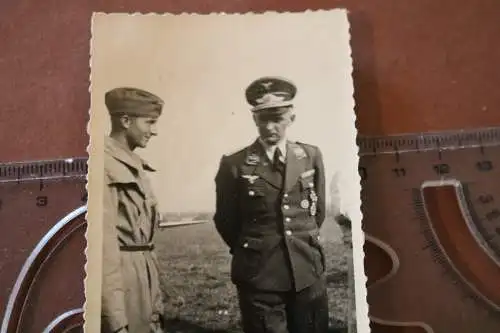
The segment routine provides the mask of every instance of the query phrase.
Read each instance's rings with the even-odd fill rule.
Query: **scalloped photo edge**
[[[331,332],[370,333],[366,296],[361,203],[355,106],[350,43],[350,29],[347,10],[340,8],[299,12],[225,13],[94,13],[91,21],[90,88],[91,101],[87,131],[90,137],[87,186],[88,196],[84,332],[101,332],[102,296],[111,285],[103,282],[103,245],[116,237],[115,248],[138,239],[118,235],[124,226],[140,232],[139,223],[151,223],[157,272],[162,296],[165,331],[182,332],[182,325],[203,329],[242,330],[236,285],[232,280],[232,271],[236,270],[235,256],[245,257],[243,250],[229,246],[219,226],[234,215],[239,217],[230,222],[257,234],[277,225],[273,239],[281,239],[291,261],[301,262],[301,266],[289,270],[293,286],[314,270],[298,258],[303,239],[300,229],[314,228],[310,221],[318,221],[325,271],[329,300],[329,323]],[[289,212],[273,208],[268,202],[276,189],[265,173],[271,162],[260,149],[258,136],[280,137],[280,132],[269,134],[262,123],[258,111],[280,109],[275,107],[264,108],[270,97],[282,105],[293,105],[287,130],[286,176],[297,177],[298,186],[289,188],[290,194]],[[151,165],[155,171],[147,173],[148,189],[142,192],[154,211],[134,208],[135,220],[127,222],[119,207],[106,207],[103,198],[111,186],[117,192],[133,191],[119,180],[109,181],[110,173],[117,172],[109,160],[120,161],[129,171],[140,165]],[[161,113],[147,129],[134,123],[137,112],[120,122],[122,132],[113,130],[110,119],[123,100],[134,97],[137,108],[157,97],[161,102]],[[114,313],[125,312],[110,322],[126,322],[127,316],[139,318],[146,310],[131,311],[122,297],[136,293],[127,269],[119,266],[121,286],[111,286],[120,296]],[[230,205],[221,203],[222,182],[218,176],[226,162],[235,173],[247,172],[252,174],[235,176],[233,180],[240,192]],[[288,167],[288,161],[316,171],[314,187],[320,195],[304,196],[299,178],[310,174],[296,166]],[[120,227],[112,237],[103,234],[104,210],[113,212]],[[154,97],[140,98],[133,92],[117,92],[113,104],[105,94],[118,87],[129,87],[147,92]],[[267,272],[256,271],[248,283],[269,279],[279,280],[268,266]],[[234,235],[238,242],[255,239],[265,245],[263,238],[253,238],[242,232]],[[263,87],[255,88],[256,80],[265,77],[270,78]],[[139,265],[138,261],[121,258],[121,265]],[[265,257],[272,257],[269,252],[259,257],[259,266],[266,266]],[[143,169],[134,180],[141,189]],[[320,167],[317,161],[313,148],[320,149]],[[258,166],[253,168],[247,156],[257,159]],[[264,219],[267,214],[278,214],[271,222]],[[130,318],[130,326],[138,325],[136,319]],[[146,222],[140,217],[151,213]]]

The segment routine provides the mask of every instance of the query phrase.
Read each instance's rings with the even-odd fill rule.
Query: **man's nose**
[[[152,135],[155,135],[156,137],[157,133],[157,127],[156,125],[152,125],[150,130]]]
[[[275,127],[275,123],[273,122],[267,122],[265,126],[267,130],[268,129],[271,129]]]

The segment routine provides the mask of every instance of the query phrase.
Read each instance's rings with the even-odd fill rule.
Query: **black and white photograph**
[[[294,13],[198,14],[94,13],[92,20],[90,95],[88,205],[86,304],[86,332],[117,333],[230,333],[284,333],[369,332],[365,284],[361,204],[348,15],[344,9]]]

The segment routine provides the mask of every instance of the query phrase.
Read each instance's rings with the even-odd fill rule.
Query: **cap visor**
[[[289,110],[285,107],[289,107],[293,105],[293,102],[289,101],[285,101],[285,102],[272,103],[268,104],[264,104],[256,106],[250,110],[253,112],[260,112],[279,113],[284,113],[288,111]]]

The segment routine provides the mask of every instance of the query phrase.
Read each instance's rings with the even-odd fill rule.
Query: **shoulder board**
[[[295,143],[305,147],[308,147],[313,148],[317,146],[310,144],[303,142],[299,141],[295,141]]]
[[[296,143],[304,148],[308,153],[309,154],[314,154],[314,152],[319,148],[315,145],[314,145],[298,141],[296,141]]]

